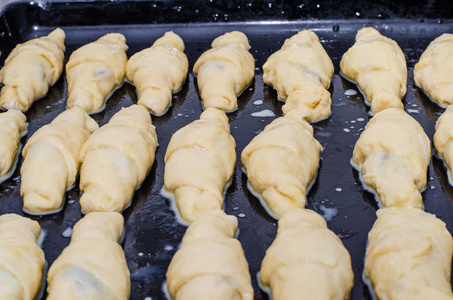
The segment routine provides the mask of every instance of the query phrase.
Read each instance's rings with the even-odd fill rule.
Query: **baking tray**
[[[341,3],[337,1],[325,1],[320,5],[313,1],[295,4],[276,1],[229,2],[191,1],[142,2],[138,1],[101,2],[20,2],[6,6],[0,17],[0,65],[16,44],[48,33],[58,25],[66,31],[66,60],[75,49],[109,32],[120,32],[126,36],[129,47],[128,56],[149,46],[167,30],[173,30],[184,39],[190,65],[188,78],[181,91],[174,96],[173,105],[163,117],[153,117],[159,140],[155,163],[140,189],[136,191],[132,204],[123,214],[126,221],[126,237],[123,245],[131,275],[131,299],[164,299],[161,286],[165,279],[166,269],[182,238],[186,228],[178,224],[168,201],[159,194],[163,184],[164,156],[171,135],[180,128],[198,118],[202,110],[194,77],[191,70],[196,59],[207,49],[214,38],[228,31],[241,30],[249,37],[252,53],[256,60],[256,76],[250,87],[239,97],[239,109],[229,115],[232,134],[236,140],[237,161],[232,183],[226,194],[225,211],[229,214],[238,216],[241,242],[250,268],[256,299],[268,299],[258,288],[256,274],[267,249],[275,238],[278,223],[270,217],[246,188],[247,179],[240,169],[240,153],[253,137],[274,119],[251,117],[252,112],[270,109],[280,117],[282,102],[277,101],[276,91],[263,84],[261,67],[269,55],[280,48],[284,40],[302,29],[311,29],[317,33],[336,68],[330,91],[332,95],[332,116],[314,125],[315,136],[324,147],[317,179],[308,196],[307,207],[326,216],[334,212],[333,218],[328,221],[329,228],[339,236],[351,255],[355,281],[350,299],[370,299],[369,291],[361,279],[367,236],[376,218],[377,205],[372,195],[364,190],[358,178],[358,174],[349,164],[355,142],[369,119],[368,110],[360,93],[350,96],[344,95],[347,90],[359,91],[354,85],[339,76],[339,63],[343,53],[353,44],[356,31],[365,26],[372,26],[397,41],[406,56],[408,67],[408,90],[404,102],[405,108],[423,127],[432,141],[436,119],[444,111],[432,103],[413,84],[413,68],[419,57],[431,40],[445,32],[453,33],[453,13],[452,4],[402,2],[398,5],[383,1]],[[28,216],[38,221],[47,234],[43,247],[49,266],[70,242],[63,234],[81,218],[78,187],[66,193],[66,204],[61,212],[46,216]],[[433,157],[428,169],[428,185],[423,195],[425,210],[435,214],[446,223],[449,230],[453,231],[453,188],[448,183],[446,172],[441,161]],[[29,125],[28,135],[21,140],[22,145],[38,129],[52,120],[66,108],[67,88],[64,74],[45,97],[34,104],[26,114]],[[0,213],[17,213],[22,215],[22,200],[19,193],[21,158],[14,175],[0,186]],[[136,102],[135,88],[126,82],[108,101],[105,111],[92,116],[103,126],[117,111]],[[255,100],[264,100],[262,105],[254,105]]]

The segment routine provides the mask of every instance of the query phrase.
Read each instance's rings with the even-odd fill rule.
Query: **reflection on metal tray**
[[[375,220],[376,203],[372,195],[362,188],[357,173],[349,163],[355,142],[369,119],[368,110],[360,93],[346,96],[345,90],[357,90],[356,86],[339,77],[339,62],[343,54],[353,43],[356,31],[364,26],[373,26],[398,42],[406,56],[408,64],[408,91],[404,101],[405,108],[423,127],[432,140],[435,122],[443,110],[430,102],[413,84],[413,66],[430,41],[444,32],[453,32],[452,16],[447,20],[427,19],[422,22],[416,19],[361,19],[348,17],[315,21],[306,19],[307,15],[301,14],[302,20],[294,20],[298,15],[291,14],[290,23],[281,16],[274,18],[268,10],[263,10],[261,23],[252,13],[248,21],[245,14],[237,12],[226,4],[221,9],[210,2],[203,3],[197,15],[196,9],[180,13],[181,7],[172,7],[176,2],[148,2],[147,6],[141,2],[47,3],[45,11],[36,5],[21,3],[7,7],[0,19],[0,46],[2,62],[15,44],[48,33],[56,26],[61,26],[66,32],[67,57],[80,46],[110,32],[120,32],[126,36],[130,55],[149,46],[167,30],[173,30],[184,39],[191,68],[200,54],[210,47],[210,42],[219,35],[232,30],[241,30],[248,36],[257,67],[255,81],[239,98],[239,110],[229,115],[232,134],[236,140],[238,157],[232,184],[226,194],[225,209],[228,214],[238,216],[241,242],[250,267],[256,299],[266,299],[258,288],[255,274],[259,269],[266,250],[275,238],[277,226],[247,189],[245,175],[241,172],[239,155],[248,142],[274,118],[256,118],[250,115],[255,112],[270,108],[280,117],[282,103],[277,101],[276,91],[263,84],[261,67],[269,55],[281,47],[284,39],[303,29],[312,29],[317,33],[335,65],[335,73],[332,83],[332,116],[324,121],[314,124],[315,136],[324,147],[318,177],[308,196],[307,206],[324,216],[334,208],[336,213],[327,225],[341,238],[352,258],[355,281],[351,299],[369,299],[369,293],[361,278],[367,235]],[[124,247],[131,275],[132,287],[131,299],[164,299],[161,286],[165,278],[166,269],[182,238],[185,228],[177,223],[168,201],[159,194],[163,181],[163,159],[170,137],[175,131],[198,118],[202,110],[196,87],[196,80],[191,72],[180,93],[174,96],[173,105],[164,116],[153,118],[160,144],[152,170],[140,189],[136,191],[132,205],[124,213],[126,220],[126,235]],[[53,215],[32,218],[38,221],[48,233],[43,246],[49,266],[70,241],[61,234],[81,217],[78,188],[66,193],[66,204],[62,211]],[[434,156],[428,170],[428,186],[423,195],[426,211],[434,213],[446,223],[451,233],[453,229],[453,187],[449,186],[446,173],[441,162]],[[26,114],[29,124],[29,134],[22,139],[22,145],[39,128],[52,120],[65,109],[67,87],[64,74],[44,99],[37,101]],[[22,200],[19,194],[20,180],[20,163],[12,178],[0,185],[0,213],[22,213]],[[135,88],[126,82],[108,101],[106,110],[93,116],[100,125],[104,124],[121,108],[136,102]],[[210,11],[232,11],[229,22],[211,20]],[[160,13],[172,13],[167,21]],[[121,18],[116,10],[115,5],[121,9]],[[263,104],[253,104],[257,100],[263,100]],[[305,8],[310,9],[313,3],[309,2]],[[105,13],[93,13],[102,11],[102,7],[106,8]],[[412,15],[423,12],[412,10]]]

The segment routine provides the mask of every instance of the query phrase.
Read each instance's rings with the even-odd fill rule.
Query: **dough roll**
[[[0,183],[8,179],[12,174],[16,168],[18,155],[21,136],[25,135],[27,133],[26,118],[24,114],[18,110],[11,109],[6,112],[0,114]]]
[[[453,34],[443,34],[431,42],[420,58],[419,62],[415,65],[414,74],[414,80],[416,85],[422,88],[429,98],[440,106],[445,108],[449,105],[453,104]]]
[[[378,113],[370,120],[354,147],[351,163],[360,173],[362,182],[366,188],[375,194],[379,203],[383,207],[391,207],[422,208],[423,204],[420,192],[425,188],[427,179],[427,170],[431,155],[430,141],[418,122],[401,109],[391,108]]]
[[[241,156],[242,166],[248,177],[248,186],[252,193],[260,199],[271,216],[278,219],[287,211],[297,207],[305,207],[307,190],[314,180],[317,173],[322,147],[313,135],[313,128],[301,117],[301,113],[297,110],[293,110],[284,116],[276,119],[270,124],[243,149]]]
[[[377,299],[412,299],[416,300],[429,299],[453,299],[450,281],[451,264],[453,251],[453,243],[452,238],[444,223],[433,215],[418,209],[391,208],[377,210],[377,220],[369,234],[365,263],[365,277],[370,281]]]
[[[3,86],[0,93],[0,109],[15,109],[23,111],[27,111],[34,101],[46,95],[49,89],[58,79],[62,73],[65,47],[64,43],[65,39],[65,34],[62,29],[57,28],[48,35],[30,40],[15,47],[6,59],[4,66],[0,71],[0,82]]]
[[[447,172],[450,185],[453,185],[453,182],[451,172],[453,165],[453,131],[450,129],[453,128],[453,106],[449,106],[445,112],[439,117],[436,123],[435,129],[435,133],[433,138],[433,142],[436,150],[437,155],[443,160],[448,170]]]
[[[72,53],[66,66],[68,89],[67,107],[80,106],[91,115],[104,110],[107,99],[113,92],[117,88],[123,83],[127,61],[126,52],[128,48],[125,37],[121,34],[117,33],[111,33],[103,36],[96,41],[85,45],[81,47]]]
[[[90,134],[98,128],[97,124],[84,110],[79,107],[74,107],[59,114],[50,124],[44,126],[37,131],[30,137],[25,146],[22,153],[24,160],[21,169],[21,184],[20,193],[24,201],[24,210],[29,213],[34,214],[46,214],[55,212],[60,210],[63,205],[63,201],[65,192],[73,187],[75,181],[78,173],[80,164],[79,155],[80,150]]]
[[[216,210],[201,215],[189,226],[183,238],[181,246],[172,259],[166,274],[168,292],[172,299],[179,300],[215,299],[220,300],[253,300],[253,290],[247,263],[240,242],[234,238],[238,225],[236,217],[227,215],[222,211]]]
[[[267,251],[262,263],[259,277],[261,284],[264,288],[270,288],[273,300],[292,299],[306,299],[329,300],[347,300],[353,285],[353,275],[350,256],[340,239],[331,231],[327,227],[325,220],[315,212],[307,209],[296,208],[286,213],[279,221],[277,237]]]
[[[162,37],[155,41],[152,47],[148,48],[137,53],[132,56],[127,63],[126,72],[127,80],[134,84],[137,89],[139,98],[137,104],[142,105],[146,108],[153,114],[159,116],[164,114],[168,109],[171,104],[172,98],[172,93],[179,91],[186,78],[188,70],[188,59],[184,52],[184,42],[179,36],[171,31],[169,31]]]
[[[15,300],[32,300],[37,297],[42,285],[43,275],[45,264],[45,258],[44,253],[39,246],[41,234],[41,228],[38,222],[32,220],[15,214],[5,214],[0,217],[0,299]]]
[[[193,73],[197,78],[197,82],[204,108],[214,107],[222,110],[228,112],[236,110],[238,106],[237,101],[237,97],[245,88],[249,86],[254,77],[255,67],[255,61],[252,55],[248,51],[250,46],[246,35],[238,31],[232,31],[218,37],[211,44],[212,48],[203,53],[196,62],[193,68]]]
[[[80,204],[83,212],[87,213],[95,211],[112,211],[121,212],[130,204],[134,191],[139,188],[149,172],[154,161],[157,144],[157,136],[148,111],[142,105],[133,105],[127,108],[123,108],[111,118],[109,122],[90,136],[80,152],[80,160],[82,161],[79,190],[83,193],[80,199]]]
[[[331,98],[330,93],[326,90],[329,88],[334,69],[333,63],[322,46],[317,35],[313,32],[309,30],[303,30],[289,38],[285,41],[281,49],[271,55],[263,66],[264,73],[263,78],[264,82],[272,86],[277,89],[278,99],[287,102],[282,108],[284,114],[294,109],[298,109],[302,112],[305,119],[309,122],[316,122],[326,118],[331,114]]]
[[[180,215],[185,222],[192,222],[200,214],[210,210],[222,208],[224,191],[233,174],[236,160],[235,141],[231,135],[227,116],[224,112],[215,108],[209,108],[201,114],[200,119],[195,121],[180,129],[172,136],[164,159],[165,163],[164,185],[166,193],[173,197]]]
[[[48,300],[80,300],[84,299],[99,300],[107,299],[112,300],[124,300],[129,299],[130,291],[130,277],[123,248],[118,244],[122,236],[124,223],[122,215],[116,212],[93,212],[82,218],[74,227],[70,243],[50,267],[47,278],[47,286]]]
[[[406,93],[407,75],[407,68],[404,54],[401,50],[396,42],[391,39],[381,35],[378,31],[370,27],[365,27],[358,31],[355,44],[344,54],[340,64],[342,74],[348,79],[355,82],[364,94],[366,104],[371,105],[371,113],[374,114],[388,108],[404,108],[401,99]]]

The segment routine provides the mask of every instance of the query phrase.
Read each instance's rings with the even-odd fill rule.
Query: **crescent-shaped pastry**
[[[285,41],[281,49],[271,55],[263,66],[263,81],[277,89],[278,99],[287,102],[282,108],[284,114],[294,109],[298,109],[302,112],[305,119],[309,122],[316,122],[327,118],[331,113],[331,98],[330,93],[326,90],[329,88],[334,69],[333,63],[322,46],[317,35],[313,32],[309,30],[303,30],[289,38]]]
[[[77,177],[80,163],[79,157],[79,153],[83,145],[90,134],[98,128],[97,124],[84,110],[79,107],[74,107],[61,113],[49,124],[44,126],[37,131],[30,137],[25,146],[22,153],[24,159],[21,169],[21,182],[20,193],[24,201],[24,211],[31,214],[48,214],[58,211],[62,208],[65,191],[72,188]]]
[[[248,177],[248,188],[261,202],[269,214],[276,219],[282,217],[285,212],[297,207],[305,207],[306,195],[317,174],[322,147],[313,135],[313,129],[309,123],[302,119],[300,110],[292,110],[283,117],[276,119],[271,123],[244,148],[241,155],[242,167]]]
[[[341,72],[347,79],[356,83],[364,94],[365,99],[365,103],[371,106],[371,113],[374,114],[388,108],[404,108],[401,99],[406,93],[407,73],[406,61],[404,54],[401,50],[396,42],[391,39],[381,35],[375,28],[366,27],[358,31],[355,44],[344,54],[340,64]]]
[[[165,35],[154,42],[153,46],[137,53],[132,56],[127,63],[126,72],[127,80],[136,86],[139,98],[137,104],[142,105],[146,108],[153,114],[159,116],[165,114],[171,104],[172,98],[172,93],[179,91],[186,78],[188,70],[188,59],[184,52],[184,42],[179,36],[171,31],[164,34]]]
[[[365,262],[365,277],[371,284],[377,299],[435,299],[442,300],[453,299],[453,295],[450,280],[453,249],[453,242],[452,237],[446,227],[445,223],[438,219],[433,214],[427,213],[419,209],[391,208],[377,210],[377,220],[368,235],[368,243]]]
[[[238,225],[236,217],[227,215],[222,211],[216,210],[201,215],[189,226],[183,238],[181,247],[174,256],[167,271],[167,287],[170,297],[175,300],[192,300],[205,299],[228,300],[253,300],[253,290],[247,263],[240,242],[234,238]]]
[[[237,101],[237,96],[241,94],[245,88],[249,86],[254,77],[255,67],[255,61],[252,55],[248,51],[250,46],[246,35],[238,31],[232,31],[218,37],[211,44],[212,48],[203,53],[196,62],[193,68],[193,73],[197,78],[197,82],[204,108],[214,107],[222,110],[228,112],[236,110],[238,106]]]
[[[420,192],[425,188],[427,180],[427,170],[431,155],[430,143],[429,139],[418,122],[407,114],[403,109],[391,108],[377,113],[369,122],[355,145],[351,162],[352,166],[360,172],[362,182],[369,191],[375,194],[379,203],[383,207],[391,207],[422,208],[423,204]]]
[[[222,208],[224,192],[233,174],[236,160],[235,141],[231,135],[227,116],[224,112],[215,108],[209,108],[201,114],[200,118],[177,131],[172,137],[168,146],[164,160],[165,166],[163,195],[173,199],[184,224],[192,222],[198,215],[207,211]]]
[[[435,133],[433,138],[433,142],[436,150],[436,154],[442,159],[447,168],[448,179],[451,186],[453,182],[451,171],[453,166],[453,130],[452,132],[453,124],[453,106],[449,106],[446,110],[438,119],[436,123],[435,129]]]
[[[66,66],[68,89],[67,107],[80,106],[91,115],[105,109],[105,104],[109,96],[123,83],[127,61],[126,52],[128,48],[125,37],[121,34],[117,33],[111,33],[103,36],[96,41],[85,45],[81,47],[72,53]]]
[[[64,43],[65,39],[65,34],[62,29],[57,28],[48,35],[30,40],[15,47],[6,59],[4,67],[0,71],[0,82],[3,86],[0,93],[0,109],[15,109],[23,111],[27,111],[34,101],[46,95],[49,89],[58,79],[62,73],[65,47]]]
[[[80,152],[80,159],[82,163],[80,177],[80,190],[83,194],[80,199],[80,204],[83,212],[87,213],[95,211],[113,211],[122,212],[131,202],[134,191],[139,188],[149,172],[154,161],[157,144],[157,139],[155,128],[152,124],[149,112],[142,105],[133,105],[122,109],[111,118],[109,122],[90,136]]]
[[[116,212],[93,212],[82,218],[74,227],[70,243],[50,267],[47,278],[47,285],[48,300],[59,300],[63,299],[72,300],[100,300],[104,299],[115,300],[128,300],[130,293],[130,276],[124,252],[122,248],[118,243],[122,237],[124,222],[122,215]]]
[[[353,275],[350,256],[340,239],[331,231],[327,227],[325,220],[315,212],[307,209],[296,208],[288,212],[279,220],[277,237],[267,251],[262,263],[259,275],[260,283],[265,289],[269,289],[273,300],[292,299],[347,300],[353,285]]]

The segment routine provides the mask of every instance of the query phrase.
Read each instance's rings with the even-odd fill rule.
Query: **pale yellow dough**
[[[403,299],[419,300],[432,299],[440,300],[453,299],[450,281],[451,264],[453,251],[453,243],[452,238],[444,223],[433,215],[418,209],[391,208],[377,210],[378,218],[369,234],[365,263],[365,276],[371,283],[378,299],[398,300]]]
[[[74,107],[61,113],[49,124],[44,126],[37,131],[30,137],[25,146],[22,153],[24,159],[21,169],[21,184],[20,193],[24,201],[24,210],[32,214],[42,214],[51,213],[57,211],[62,207],[64,198],[65,191],[73,187],[75,181],[78,173],[80,164],[79,155],[80,150],[90,134],[98,128],[97,124],[84,110],[79,107]]]
[[[433,138],[433,142],[436,150],[437,155],[443,160],[445,164],[448,169],[448,175],[449,183],[453,186],[453,182],[451,172],[453,165],[453,106],[448,106],[447,110],[439,117],[436,123],[435,129],[435,133]]]
[[[188,59],[184,52],[184,42],[179,36],[171,31],[164,34],[165,35],[154,42],[153,46],[135,54],[129,59],[126,69],[126,79],[136,86],[139,97],[137,104],[142,105],[148,109],[151,113],[158,116],[164,114],[171,104],[172,98],[172,93],[179,91],[186,78],[188,70]]]
[[[267,251],[262,263],[259,277],[262,286],[270,289],[273,300],[313,299],[320,300],[344,300],[349,299],[349,294],[353,285],[353,275],[350,256],[340,239],[331,231],[327,227],[325,220],[315,212],[307,209],[296,208],[286,213],[279,221],[277,237]]]
[[[124,223],[122,215],[116,212],[93,212],[82,218],[74,227],[70,243],[50,267],[47,278],[47,285],[48,300],[87,300],[124,300],[129,299],[130,291],[130,277],[123,248],[118,244],[122,236]]]
[[[430,143],[429,139],[418,122],[407,114],[404,110],[396,108],[390,108],[376,114],[369,122],[354,147],[351,163],[361,174],[361,178],[368,189],[375,193],[382,207],[391,207],[422,208],[423,204],[420,192],[425,188],[427,179],[427,170],[431,155]]]
[[[105,109],[105,103],[112,92],[122,84],[124,79],[127,60],[126,52],[128,48],[125,37],[121,34],[117,33],[111,33],[103,36],[96,41],[85,45],[81,47],[72,53],[66,66],[68,89],[67,107],[80,106],[90,114],[96,113]]]
[[[182,241],[181,247],[174,256],[167,271],[167,288],[172,300],[196,300],[205,299],[228,300],[253,300],[253,290],[247,262],[244,255],[240,242],[234,238],[238,225],[236,217],[227,215],[222,210],[214,210],[201,215],[189,226]]]
[[[203,53],[196,62],[193,68],[194,75],[197,76],[197,82],[204,108],[214,107],[229,112],[236,110],[238,106],[237,101],[237,97],[245,88],[249,86],[254,77],[255,67],[255,61],[252,55],[248,51],[250,46],[246,35],[238,31],[232,31],[218,37],[211,44],[212,48]]]
[[[331,113],[331,98],[330,93],[326,90],[329,88],[334,69],[333,63],[322,46],[317,35],[313,32],[309,30],[303,30],[285,41],[281,49],[270,56],[263,66],[263,81],[276,89],[278,94],[279,99],[287,102],[282,108],[284,114],[294,109],[298,109],[302,112],[305,119],[309,122],[315,122],[327,118]]]
[[[19,149],[20,139],[22,135],[26,133],[27,130],[26,125],[26,118],[24,114],[18,110],[12,109],[0,114],[0,183],[9,178],[15,168]]]
[[[407,75],[406,58],[396,42],[391,39],[381,35],[377,30],[366,26],[357,33],[355,44],[344,54],[340,64],[342,74],[348,79],[357,83],[357,84],[366,97],[366,103],[371,106],[371,112],[374,114],[388,108],[404,108],[401,99],[406,93]]]
[[[307,189],[316,177],[322,147],[313,135],[313,129],[309,123],[302,119],[301,114],[298,110],[293,110],[284,116],[276,119],[270,124],[246,146],[241,155],[242,166],[248,177],[248,183],[252,188],[255,195],[262,198],[270,211],[268,211],[273,217],[277,219],[283,216],[285,212],[297,207],[305,207]]]
[[[0,109],[15,109],[23,111],[27,111],[34,101],[46,95],[50,86],[56,82],[62,73],[65,47],[64,43],[65,39],[65,34],[62,29],[57,28],[48,35],[28,41],[15,47],[6,59],[4,67],[0,70],[0,82],[3,86],[0,95]]]
[[[164,185],[166,191],[174,196],[179,213],[184,221],[191,222],[200,214],[210,210],[221,209],[223,204],[223,193],[234,172],[234,166],[236,161],[235,140],[230,134],[230,129],[227,116],[224,112],[215,108],[209,108],[201,114],[200,119],[195,121],[180,129],[172,136],[164,159],[165,163]]]
[[[41,228],[38,222],[32,220],[15,214],[5,214],[0,217],[0,299],[5,300],[34,300],[41,288],[45,263],[45,256],[39,245],[41,233]]]
[[[414,74],[414,80],[416,85],[422,88],[425,93],[429,96],[431,100],[435,102],[440,106],[446,108],[448,105],[453,104],[453,34],[444,34],[431,42],[420,58],[419,62],[415,65]]]
[[[157,136],[148,111],[142,105],[134,105],[122,109],[111,118],[109,122],[90,136],[80,152],[80,160],[82,161],[79,190],[83,193],[80,199],[80,204],[83,212],[87,213],[95,211],[112,211],[121,212],[130,204],[134,191],[139,188],[149,172],[154,161],[157,144]]]

